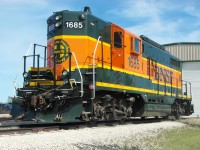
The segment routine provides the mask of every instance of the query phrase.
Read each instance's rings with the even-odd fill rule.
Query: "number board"
[[[139,69],[140,65],[139,59],[135,56],[130,56],[129,55],[128,60],[129,67],[136,69]]]
[[[80,21],[65,21],[64,24],[65,28],[70,29],[84,29],[85,27],[85,23]]]
[[[54,24],[50,24],[52,25],[49,25],[48,30],[48,32],[50,32],[54,30],[55,29],[55,25]]]

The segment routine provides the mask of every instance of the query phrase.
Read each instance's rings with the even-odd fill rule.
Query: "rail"
[[[95,57],[98,45],[99,42],[102,37],[100,35],[97,40],[96,44],[93,55],[93,59],[92,63],[93,69],[93,97],[90,99],[94,99],[95,97],[95,85],[96,87],[95,82]]]

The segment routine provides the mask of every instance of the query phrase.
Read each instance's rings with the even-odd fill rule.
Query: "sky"
[[[200,0],[31,0],[0,0],[0,46],[0,102],[6,102],[9,96],[11,97],[15,96],[13,83],[19,87],[22,87],[22,78],[23,66],[22,57],[32,51],[31,43],[46,45],[47,41],[47,18],[57,11],[65,10],[82,11],[85,5],[91,8],[93,15],[107,21],[112,22],[138,35],[144,35],[161,44],[166,44],[178,42],[200,42]]]

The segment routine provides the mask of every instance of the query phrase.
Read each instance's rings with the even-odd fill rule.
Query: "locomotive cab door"
[[[124,33],[123,29],[119,27],[114,24],[112,24],[111,36],[112,46],[112,66],[115,67],[124,68]]]

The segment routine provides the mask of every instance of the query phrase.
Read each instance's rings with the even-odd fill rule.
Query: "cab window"
[[[122,46],[122,40],[121,35],[122,37],[122,32],[117,31],[119,32],[114,32],[114,47],[119,48],[123,47]]]
[[[140,53],[140,41],[139,40],[135,38],[134,43],[135,43],[135,47],[133,48],[135,48],[135,52],[138,53]]]
[[[133,45],[134,47],[133,38],[132,36],[130,39],[130,48],[132,52],[133,50]]]

